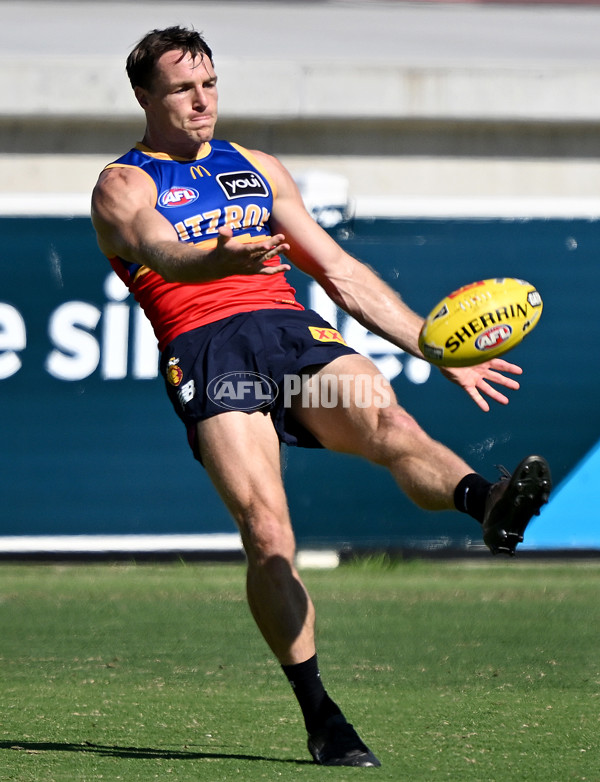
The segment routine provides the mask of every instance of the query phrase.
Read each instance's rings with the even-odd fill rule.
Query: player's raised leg
[[[339,358],[312,374],[304,393],[296,395],[292,401],[293,414],[325,446],[333,450],[360,455],[388,468],[406,495],[422,508],[430,510],[456,509],[468,513],[483,525],[484,541],[493,553],[513,554],[530,520],[548,500],[551,489],[550,471],[546,460],[539,456],[529,456],[519,464],[512,476],[506,475],[493,484],[472,470],[466,462],[445,446],[429,437],[413,418],[399,406],[390,386],[368,359],[357,354]],[[315,404],[315,398],[325,390],[328,405]],[[331,397],[337,389],[337,405],[332,408]],[[371,389],[371,404],[366,404],[365,393]]]
[[[371,361],[363,356],[354,354],[340,357],[311,375],[311,390],[292,397],[292,413],[325,447],[335,451],[359,455],[388,468],[406,495],[421,507],[430,510],[441,510],[454,508],[453,493],[460,480],[473,471],[466,462],[445,446],[431,438],[407,412],[399,405],[389,382],[383,378]],[[319,394],[328,396],[326,405],[317,403]],[[334,408],[330,400],[337,393],[337,403]]]

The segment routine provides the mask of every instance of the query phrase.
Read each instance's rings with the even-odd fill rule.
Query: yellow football
[[[419,336],[419,347],[426,359],[437,366],[455,367],[475,365],[499,356],[514,348],[535,326],[539,320],[543,307],[542,299],[535,287],[526,281],[513,278],[497,278],[474,282],[464,286],[445,297],[431,312],[426,319]]]

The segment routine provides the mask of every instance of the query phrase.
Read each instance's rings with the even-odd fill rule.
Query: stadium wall
[[[110,1],[0,0],[0,192],[6,196],[40,194],[89,194],[101,167],[127,150],[143,134],[143,118],[124,74],[125,54],[148,28],[170,24],[192,24],[205,33],[215,52],[220,82],[219,135],[278,155],[296,172],[318,169],[343,175],[355,196],[476,198],[497,197],[595,198],[600,171],[600,107],[594,97],[600,90],[600,9],[590,6],[560,5],[373,2],[365,1],[324,2],[145,2],[142,15],[139,3]],[[27,47],[23,48],[23,30],[27,30]]]
[[[278,154],[302,184],[305,199],[350,250],[374,265],[423,313],[452,286],[485,275],[531,276],[547,301],[542,324],[515,356],[527,369],[522,389],[508,407],[483,416],[435,374],[418,383],[420,366],[343,320],[302,276],[295,280],[303,300],[316,303],[389,372],[402,399],[424,424],[489,475],[498,461],[510,467],[525,449],[548,452],[560,490],[528,537],[536,547],[597,545],[598,430],[593,335],[600,169],[600,49],[600,11],[589,4],[312,2],[144,2],[111,1],[0,0],[0,217],[2,284],[0,291],[0,467],[0,552],[56,546],[95,549],[239,550],[239,539],[201,470],[191,460],[156,376],[156,351],[144,320],[109,275],[95,244],[88,217],[90,192],[101,168],[142,136],[143,122],[122,70],[125,54],[147,28],[169,24],[192,24],[206,33],[218,56],[221,97],[219,135]],[[288,452],[286,476],[301,545],[401,543],[434,547],[477,545],[472,524],[453,514],[438,518],[415,512],[381,472],[329,454]],[[308,482],[320,490],[307,497]]]
[[[1,217],[0,226],[2,292],[0,296],[0,508],[0,553],[45,550],[198,550],[239,551],[239,537],[206,477],[188,452],[184,431],[166,399],[157,370],[156,346],[147,322],[98,251],[89,217]],[[326,315],[353,346],[371,356],[393,383],[402,402],[431,433],[461,453],[478,470],[493,478],[496,463],[512,468],[525,453],[540,452],[549,457],[556,483],[565,486],[558,513],[564,513],[565,495],[576,499],[568,529],[553,521],[552,541],[544,539],[543,526],[553,513],[553,501],[541,514],[535,546],[600,548],[597,444],[600,433],[595,316],[600,275],[597,259],[600,248],[598,219],[495,218],[362,219],[347,216],[329,229],[348,250],[369,263],[419,311],[424,312],[450,290],[471,280],[500,275],[525,277],[537,285],[546,305],[540,325],[512,355],[526,369],[521,391],[511,394],[511,404],[483,414],[459,391],[428,366],[379,339],[336,310],[319,288],[298,272],[291,275],[301,300]],[[385,472],[355,459],[323,452],[289,449],[284,453],[286,486],[301,548],[396,547],[431,550],[479,548],[478,526],[456,513],[430,514],[414,509],[401,495]],[[576,486],[585,479],[587,490]]]

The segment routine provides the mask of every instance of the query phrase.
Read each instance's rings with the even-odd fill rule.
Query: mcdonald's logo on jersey
[[[205,176],[210,177],[212,176],[210,172],[204,167],[200,165],[194,165],[190,167],[190,173],[193,179],[202,178]]]

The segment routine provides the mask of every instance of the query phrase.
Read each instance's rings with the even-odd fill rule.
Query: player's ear
[[[134,87],[134,93],[137,100],[140,106],[144,109],[148,108],[149,103],[149,99],[148,92],[145,88],[138,86]]]

